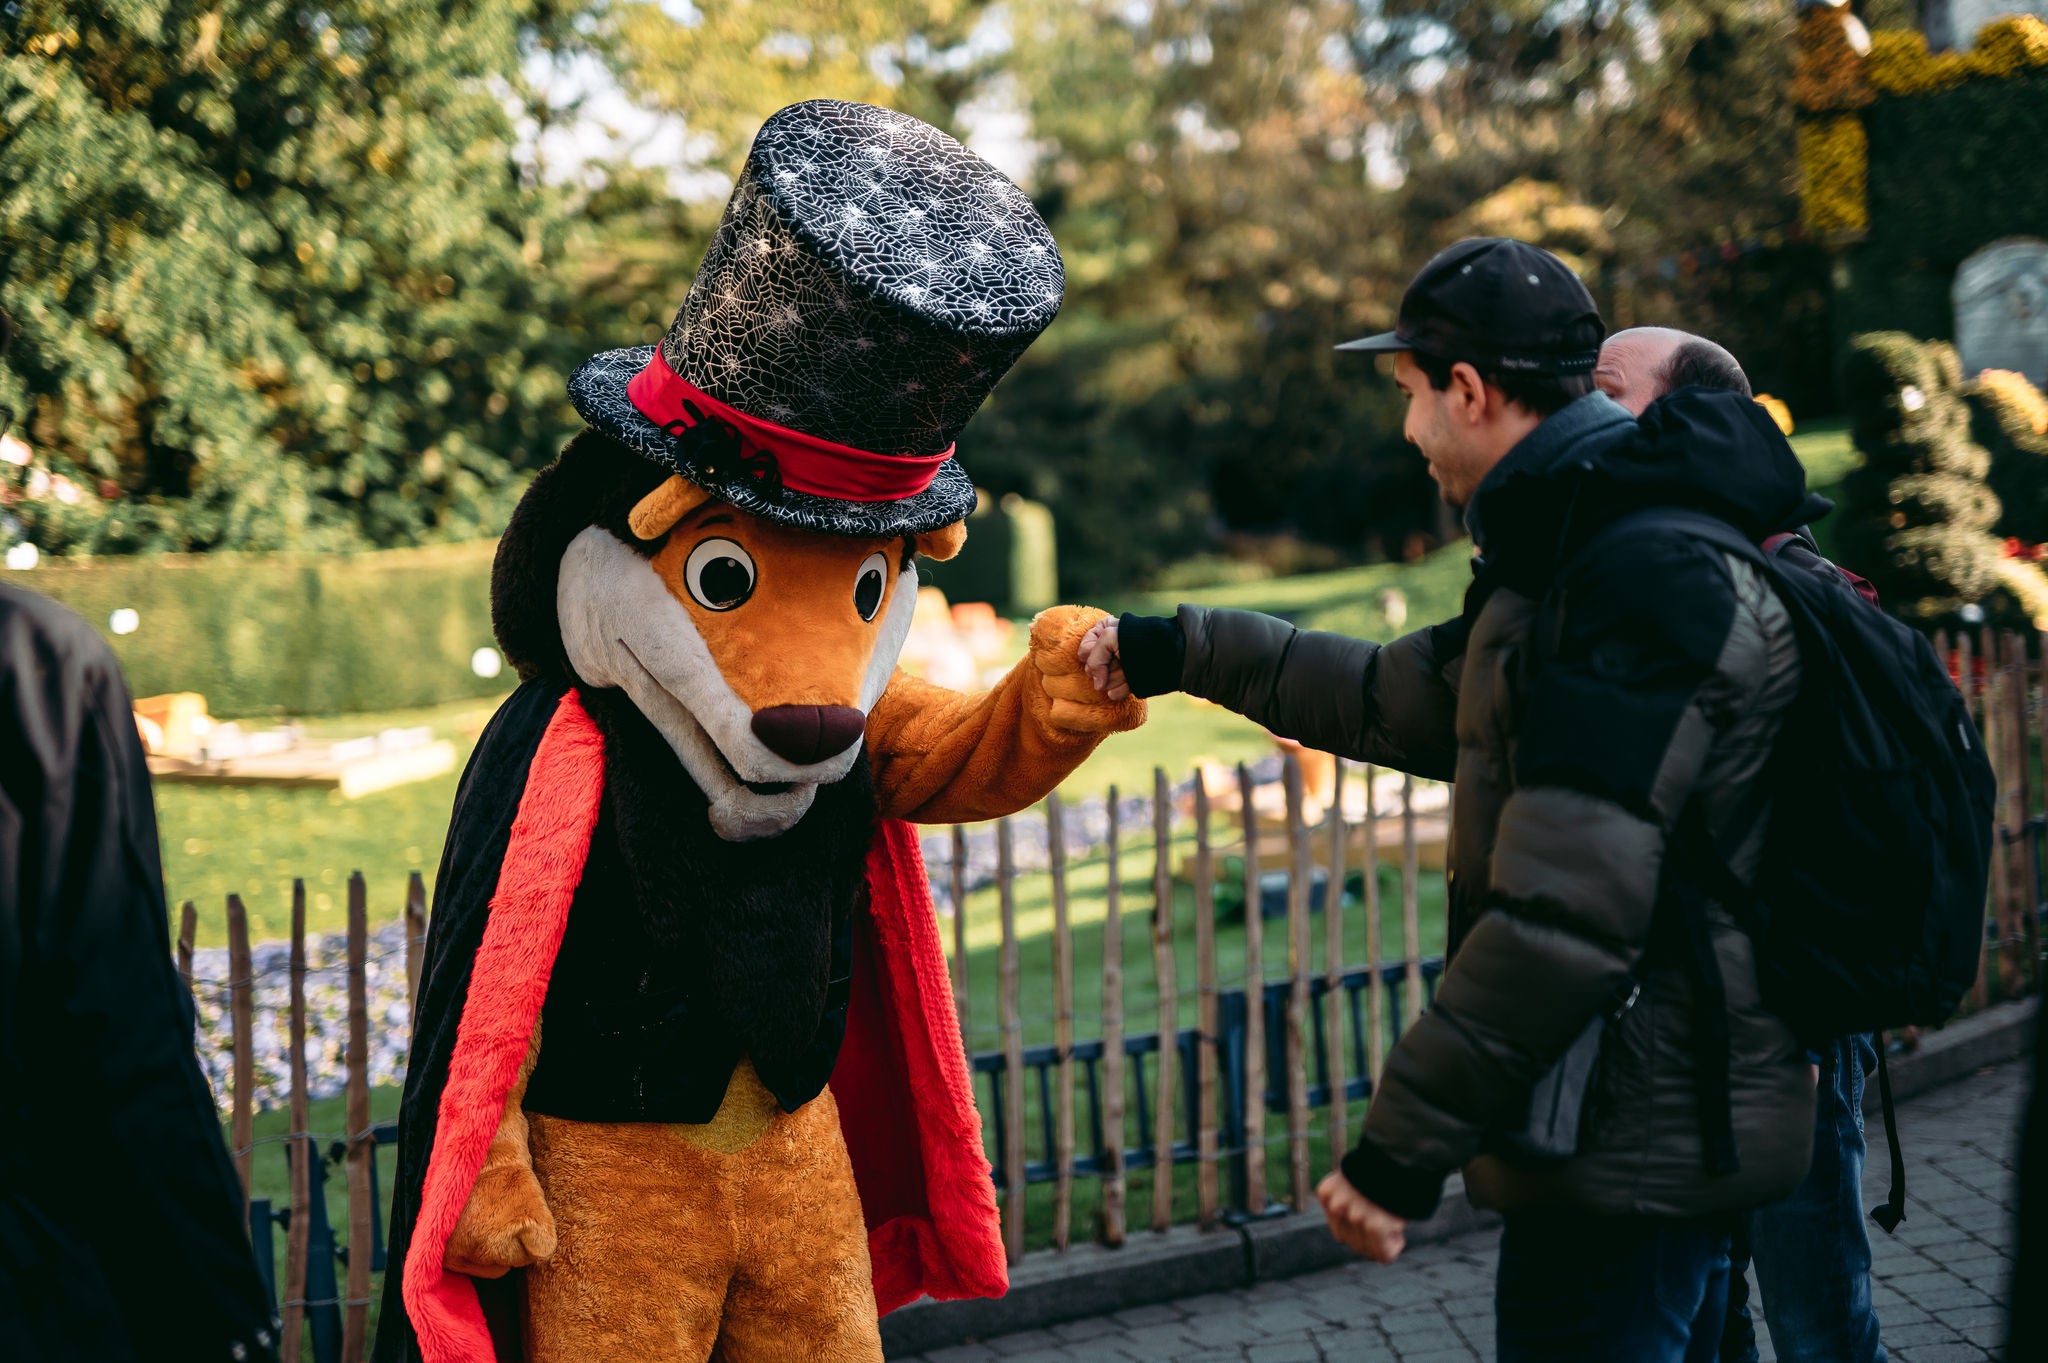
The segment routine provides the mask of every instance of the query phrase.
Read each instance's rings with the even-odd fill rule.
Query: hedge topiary
[[[1852,436],[1866,463],[1844,480],[1838,543],[1848,564],[1874,581],[1887,607],[1904,618],[1930,623],[1991,596],[2000,586],[2001,540],[1991,532],[2002,514],[1997,497],[1984,481],[1992,460],[1970,437],[1971,413],[1963,399],[1959,360],[1951,345],[1921,341],[1895,331],[1853,337],[1843,376]]]
[[[2008,371],[1985,371],[1963,394],[1971,413],[1971,437],[1991,454],[1990,486],[2004,507],[1997,532],[2032,546],[2048,541],[2048,402],[2022,375]]]
[[[516,681],[508,667],[494,678],[479,677],[471,665],[476,649],[494,646],[488,586],[495,541],[463,544],[356,554],[221,554],[48,560],[32,571],[6,574],[8,584],[44,593],[77,612],[108,636],[135,696],[174,691],[201,691],[215,716],[317,715],[403,709],[504,693]],[[109,618],[117,610],[135,610],[137,628],[122,636],[109,633]]]

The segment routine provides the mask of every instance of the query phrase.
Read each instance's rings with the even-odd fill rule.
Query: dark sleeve
[[[1132,694],[1140,698],[1151,698],[1181,689],[1181,682],[1186,646],[1185,635],[1176,617],[1145,617],[1126,613],[1120,619],[1118,629],[1118,657]]]
[[[1184,642],[1178,688],[1241,713],[1278,735],[1355,760],[1391,767],[1430,779],[1449,780],[1455,775],[1457,683],[1465,642],[1460,620],[1420,630],[1384,645],[1326,632],[1300,630],[1282,619],[1253,612],[1182,605],[1175,618]]]
[[[34,822],[10,875],[23,1000],[12,1037],[32,1083],[63,1102],[38,1129],[63,1129],[63,1141],[38,1141],[42,1178],[64,1193],[49,1205],[98,1267],[108,1298],[143,1355],[166,1360],[270,1357],[273,1325],[247,1234],[240,1187],[194,1047],[195,1009],[172,963],[151,788],[128,693],[109,649],[82,621],[43,602],[22,606],[18,594],[1,604],[12,745],[10,796],[22,789],[24,758],[41,790],[33,803],[9,799]]]
[[[1768,677],[1769,653],[1759,616],[1719,551],[1694,540],[1673,539],[1647,547],[1637,543],[1575,568],[1559,587],[1551,643],[1531,668],[1515,753],[1514,785],[1499,818],[1487,904],[1446,972],[1429,1009],[1391,1051],[1359,1145],[1344,1161],[1345,1175],[1368,1197],[1400,1215],[1425,1215],[1433,1209],[1444,1175],[1478,1153],[1485,1133],[1515,1119],[1535,1085],[1597,1014],[1620,998],[1647,943],[1669,831],[1694,789],[1718,731],[1753,706]],[[1743,564],[1744,588],[1753,595],[1761,580]]]

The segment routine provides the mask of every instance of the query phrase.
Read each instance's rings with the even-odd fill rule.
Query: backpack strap
[[[1731,1040],[1725,988],[1706,907],[1708,893],[1726,902],[1731,896],[1715,884],[1715,866],[1738,902],[1746,904],[1753,896],[1715,851],[1700,802],[1691,799],[1672,833],[1666,867],[1702,870],[1701,880],[1667,878],[1665,898],[1675,913],[1698,1008],[1693,1021],[1695,1080],[1704,1170],[1711,1176],[1732,1175],[1740,1168],[1733,1127],[1730,1063]]]
[[[1886,1057],[1887,1039],[1882,1032],[1875,1037],[1878,1060],[1878,1077],[1883,1117],[1886,1125],[1890,1168],[1890,1186],[1886,1202],[1873,1208],[1869,1214],[1888,1234],[1895,1233],[1897,1225],[1905,1218],[1905,1169],[1898,1133],[1894,1101]]]

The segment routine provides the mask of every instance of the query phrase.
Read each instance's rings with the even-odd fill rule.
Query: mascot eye
[[[691,551],[684,568],[684,581],[692,596],[703,606],[714,611],[726,611],[741,605],[750,597],[756,582],[755,566],[748,552],[734,541],[722,538],[704,540]]]
[[[869,556],[861,565],[854,593],[854,604],[862,619],[871,622],[878,612],[884,595],[888,562],[884,554],[878,552]]]

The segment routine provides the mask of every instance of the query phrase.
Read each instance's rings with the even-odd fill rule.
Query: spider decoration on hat
[[[687,299],[663,342],[594,356],[569,387],[589,427],[534,481],[501,540],[492,584],[496,633],[524,680],[488,728],[464,779],[437,888],[401,1117],[398,1179],[378,1359],[462,1363],[496,1360],[881,1360],[877,1315],[919,1297],[998,1295],[1008,1282],[994,1195],[914,824],[996,818],[1041,800],[1109,734],[1142,721],[1142,702],[1104,700],[1081,669],[1077,644],[1101,612],[1061,606],[1033,621],[1028,656],[989,693],[957,695],[896,670],[919,592],[917,561],[957,553],[976,494],[954,455],[955,436],[1060,303],[1059,255],[1025,196],[957,142],[901,113],[818,100],[780,111],[763,128]]]
[[[706,483],[716,485],[739,481],[748,482],[771,497],[782,490],[781,472],[772,452],[763,448],[748,449],[737,426],[702,412],[696,402],[686,399],[682,404],[690,419],[677,418],[662,423],[662,431],[675,439],[678,456],[694,466]]]

